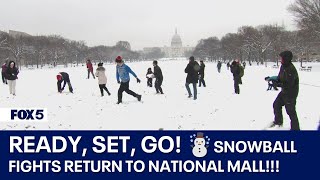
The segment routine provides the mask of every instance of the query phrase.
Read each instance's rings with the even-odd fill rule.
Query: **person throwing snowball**
[[[116,75],[117,81],[120,85],[118,92],[118,100],[117,104],[121,104],[122,102],[122,95],[124,91],[128,94],[129,94],[138,99],[138,101],[141,101],[142,96],[138,94],[137,94],[129,89],[130,77],[129,73],[133,75],[136,79],[138,84],[139,83],[141,82],[139,78],[137,76],[131,69],[130,67],[125,64],[121,56],[118,56],[115,61],[117,65],[116,66]]]

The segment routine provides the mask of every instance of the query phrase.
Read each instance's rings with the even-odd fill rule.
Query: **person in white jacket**
[[[98,67],[96,71],[95,76],[98,77],[98,82],[102,98],[104,95],[104,90],[108,93],[109,97],[111,94],[106,86],[107,82],[107,78],[105,74],[105,68],[103,67],[103,63],[98,63]]]

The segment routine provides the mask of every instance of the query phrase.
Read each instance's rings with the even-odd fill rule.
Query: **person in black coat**
[[[1,75],[2,73],[2,80],[4,84],[8,84],[7,81],[6,76],[6,72],[8,67],[7,62],[3,62],[5,63],[2,65]]]
[[[5,74],[9,87],[10,94],[11,94],[15,96],[16,94],[16,81],[18,78],[19,70],[16,66],[15,62],[14,61],[10,61],[6,70]]]
[[[72,94],[73,93],[73,89],[71,84],[69,74],[65,72],[61,72],[56,76],[57,78],[57,84],[58,92],[61,93],[62,93],[62,92],[64,89],[66,85],[67,84],[68,84],[69,90]],[[63,86],[61,87],[62,82],[63,82]]]
[[[278,75],[278,84],[282,89],[280,93],[278,95],[273,104],[274,114],[275,118],[273,124],[270,126],[273,127],[277,125],[282,126],[283,122],[282,107],[285,106],[286,111],[290,118],[291,122],[291,130],[300,130],[299,120],[298,119],[296,111],[296,100],[298,96],[299,92],[299,78],[298,73],[295,67],[292,63],[291,60],[292,62],[293,55],[291,51],[285,51],[279,54],[279,55],[281,59],[281,64],[280,71]]]
[[[230,62],[228,62],[227,65],[227,70],[229,70],[230,66]]]
[[[147,85],[148,87],[152,87],[152,80],[153,78],[152,77],[153,73],[151,68],[148,68],[146,75],[147,81]]]
[[[205,88],[206,86],[206,84],[204,78],[205,72],[204,74],[205,70],[205,65],[203,61],[201,59],[200,64],[199,79],[199,87],[201,87],[201,83]]]
[[[195,60],[193,56],[192,55],[189,59],[189,62],[186,68],[185,69],[185,73],[187,73],[186,82],[186,84],[185,85],[188,92],[188,97],[191,98],[192,96],[191,90],[190,89],[189,84],[191,84],[193,85],[194,95],[194,100],[198,99],[197,98],[197,89],[198,75],[198,71],[200,70],[200,66],[199,65]],[[199,69],[197,69],[198,67]]]
[[[240,94],[240,90],[239,85],[241,83],[240,70],[240,66],[238,60],[234,60],[236,61],[233,61],[230,67],[231,73],[233,74],[234,86],[234,90],[236,94]]]
[[[158,62],[157,61],[153,61],[154,71],[154,77],[156,78],[155,83],[156,92],[157,94],[159,93],[164,94],[161,85],[162,87],[163,77],[162,71],[161,69],[158,65]]]
[[[218,71],[220,74],[222,65],[221,61],[218,61],[217,66]]]

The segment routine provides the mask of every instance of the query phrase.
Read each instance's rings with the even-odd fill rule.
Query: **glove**
[[[135,78],[137,79],[137,83],[140,83],[141,82],[139,78]]]
[[[117,83],[120,84],[120,81],[118,79]]]

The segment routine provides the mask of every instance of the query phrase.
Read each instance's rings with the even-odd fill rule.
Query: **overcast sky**
[[[100,45],[113,45],[120,40],[126,40],[130,42],[133,49],[138,50],[147,47],[170,45],[171,37],[173,36],[175,27],[177,27],[182,39],[184,45],[195,46],[198,40],[212,36],[216,36],[220,37],[229,32],[236,32],[238,27],[245,25],[249,25],[256,26],[262,24],[284,23],[288,29],[294,29],[293,17],[288,12],[286,7],[295,0],[0,0],[0,30],[8,31],[9,29],[23,31],[33,35],[43,35],[58,34],[73,40],[85,40],[89,46]]]

